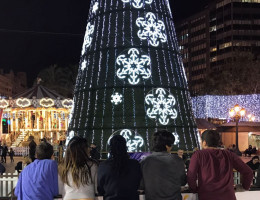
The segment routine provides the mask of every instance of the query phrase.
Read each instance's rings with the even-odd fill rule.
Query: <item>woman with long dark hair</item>
[[[129,154],[128,156],[126,142],[125,138],[119,135],[114,135],[110,141],[110,155],[109,159],[100,164],[98,171],[98,190],[99,194],[104,196],[104,200],[139,200],[139,196],[137,191],[141,180],[141,173],[140,164],[135,160],[129,159]]]
[[[59,166],[59,191],[62,195],[65,200],[71,199],[76,200],[78,199],[83,200],[94,200],[96,191],[97,165],[96,161],[89,157],[89,147],[86,139],[78,136],[74,136],[69,142],[66,150],[65,157]]]

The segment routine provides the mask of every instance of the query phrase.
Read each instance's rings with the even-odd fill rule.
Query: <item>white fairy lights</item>
[[[117,75],[120,79],[124,79],[128,77],[128,82],[133,85],[135,85],[139,83],[140,82],[140,78],[145,79],[147,79],[151,77],[151,72],[150,68],[151,60],[149,56],[145,55],[140,55],[140,54],[139,50],[135,48],[131,48],[128,52],[128,55],[120,55],[117,59],[116,61],[119,68],[117,71]]]
[[[175,140],[174,145],[178,145],[180,143],[180,139],[179,135],[175,132],[172,133],[175,138]]]
[[[235,104],[238,104],[246,109],[248,113],[250,113],[256,116],[256,121],[260,121],[260,94],[254,94],[252,95],[238,95],[224,96],[210,95],[194,97],[192,99],[192,104],[194,113],[196,118],[207,118],[224,119],[228,119],[229,117],[229,112],[230,108],[234,107]],[[247,120],[246,118],[242,120]]]
[[[110,135],[123,128],[131,131],[132,135],[138,132],[143,138],[146,145],[139,150],[149,151],[149,143],[151,135],[159,129],[164,128],[179,135],[180,142],[179,146],[186,150],[191,150],[198,145],[197,130],[191,113],[188,90],[182,67],[182,61],[175,51],[179,51],[175,31],[170,12],[169,0],[92,0],[83,47],[80,68],[75,89],[75,105],[69,129],[80,135],[85,136],[99,145],[103,152]],[[152,97],[149,91],[155,91],[159,86],[160,92]],[[160,101],[163,108],[158,108]],[[124,131],[125,135],[130,131]],[[138,142],[132,142],[135,146]],[[172,96],[169,91],[174,92]]]
[[[159,46],[160,41],[161,42],[164,43],[167,41],[167,37],[165,33],[165,25],[163,21],[157,19],[157,18],[154,13],[148,12],[145,17],[140,17],[136,20],[136,24],[140,29],[137,34],[138,34],[138,37],[142,40],[148,40],[149,44],[155,47]]]
[[[157,88],[156,90],[149,93],[145,98],[145,102],[147,106],[147,110],[146,112],[148,117],[159,121],[161,125],[168,125],[171,118],[172,119],[176,119],[177,117],[177,112],[175,108],[174,110],[174,106],[176,102],[174,96],[172,95],[166,90],[162,88]]]

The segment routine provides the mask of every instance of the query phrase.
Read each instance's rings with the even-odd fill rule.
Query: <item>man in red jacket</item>
[[[252,181],[253,177],[253,173],[251,169],[236,155],[230,151],[218,149],[217,147],[220,141],[220,136],[218,132],[214,130],[206,130],[202,135],[202,146],[203,150],[195,152],[192,157],[190,162],[189,169],[187,177],[189,186],[193,192],[197,192],[200,200],[236,200],[233,184],[234,184],[233,177],[233,168],[240,172],[243,177],[243,181],[242,186],[245,190],[248,190]],[[198,186],[197,183],[197,178],[198,180]]]

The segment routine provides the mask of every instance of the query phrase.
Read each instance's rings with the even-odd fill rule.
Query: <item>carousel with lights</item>
[[[46,138],[50,142],[54,143],[65,138],[65,133],[68,127],[68,120],[70,111],[72,107],[73,103],[72,99],[68,99],[49,89],[39,84],[38,84],[30,89],[9,99],[0,99],[0,109],[2,109],[2,115],[1,126],[2,130],[0,136],[2,141],[4,141],[10,146],[14,147],[18,146],[22,146],[29,136],[34,136],[36,142],[39,142],[41,138]]]

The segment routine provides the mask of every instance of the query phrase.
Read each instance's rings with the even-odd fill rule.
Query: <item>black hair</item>
[[[259,156],[253,156],[252,158],[252,162],[254,159],[258,159],[259,161]]]
[[[205,141],[208,147],[218,147],[220,142],[220,137],[219,133],[215,130],[207,130],[203,132],[202,135],[202,141]]]
[[[170,147],[171,146],[174,144],[175,140],[175,139],[174,135],[170,132],[166,130],[159,130],[153,134],[152,139],[153,151],[158,152],[166,151],[166,145]]]
[[[51,159],[52,156],[54,152],[53,150],[53,146],[50,143],[46,142],[42,142],[36,147],[36,151],[37,159],[41,160],[46,159]]]
[[[117,175],[121,175],[124,171],[125,167],[126,169],[128,158],[129,160],[129,154],[128,156],[127,150],[126,141],[124,137],[120,135],[115,135],[111,138],[109,146],[110,148],[110,158],[109,158],[112,162],[113,171],[116,172]]]

